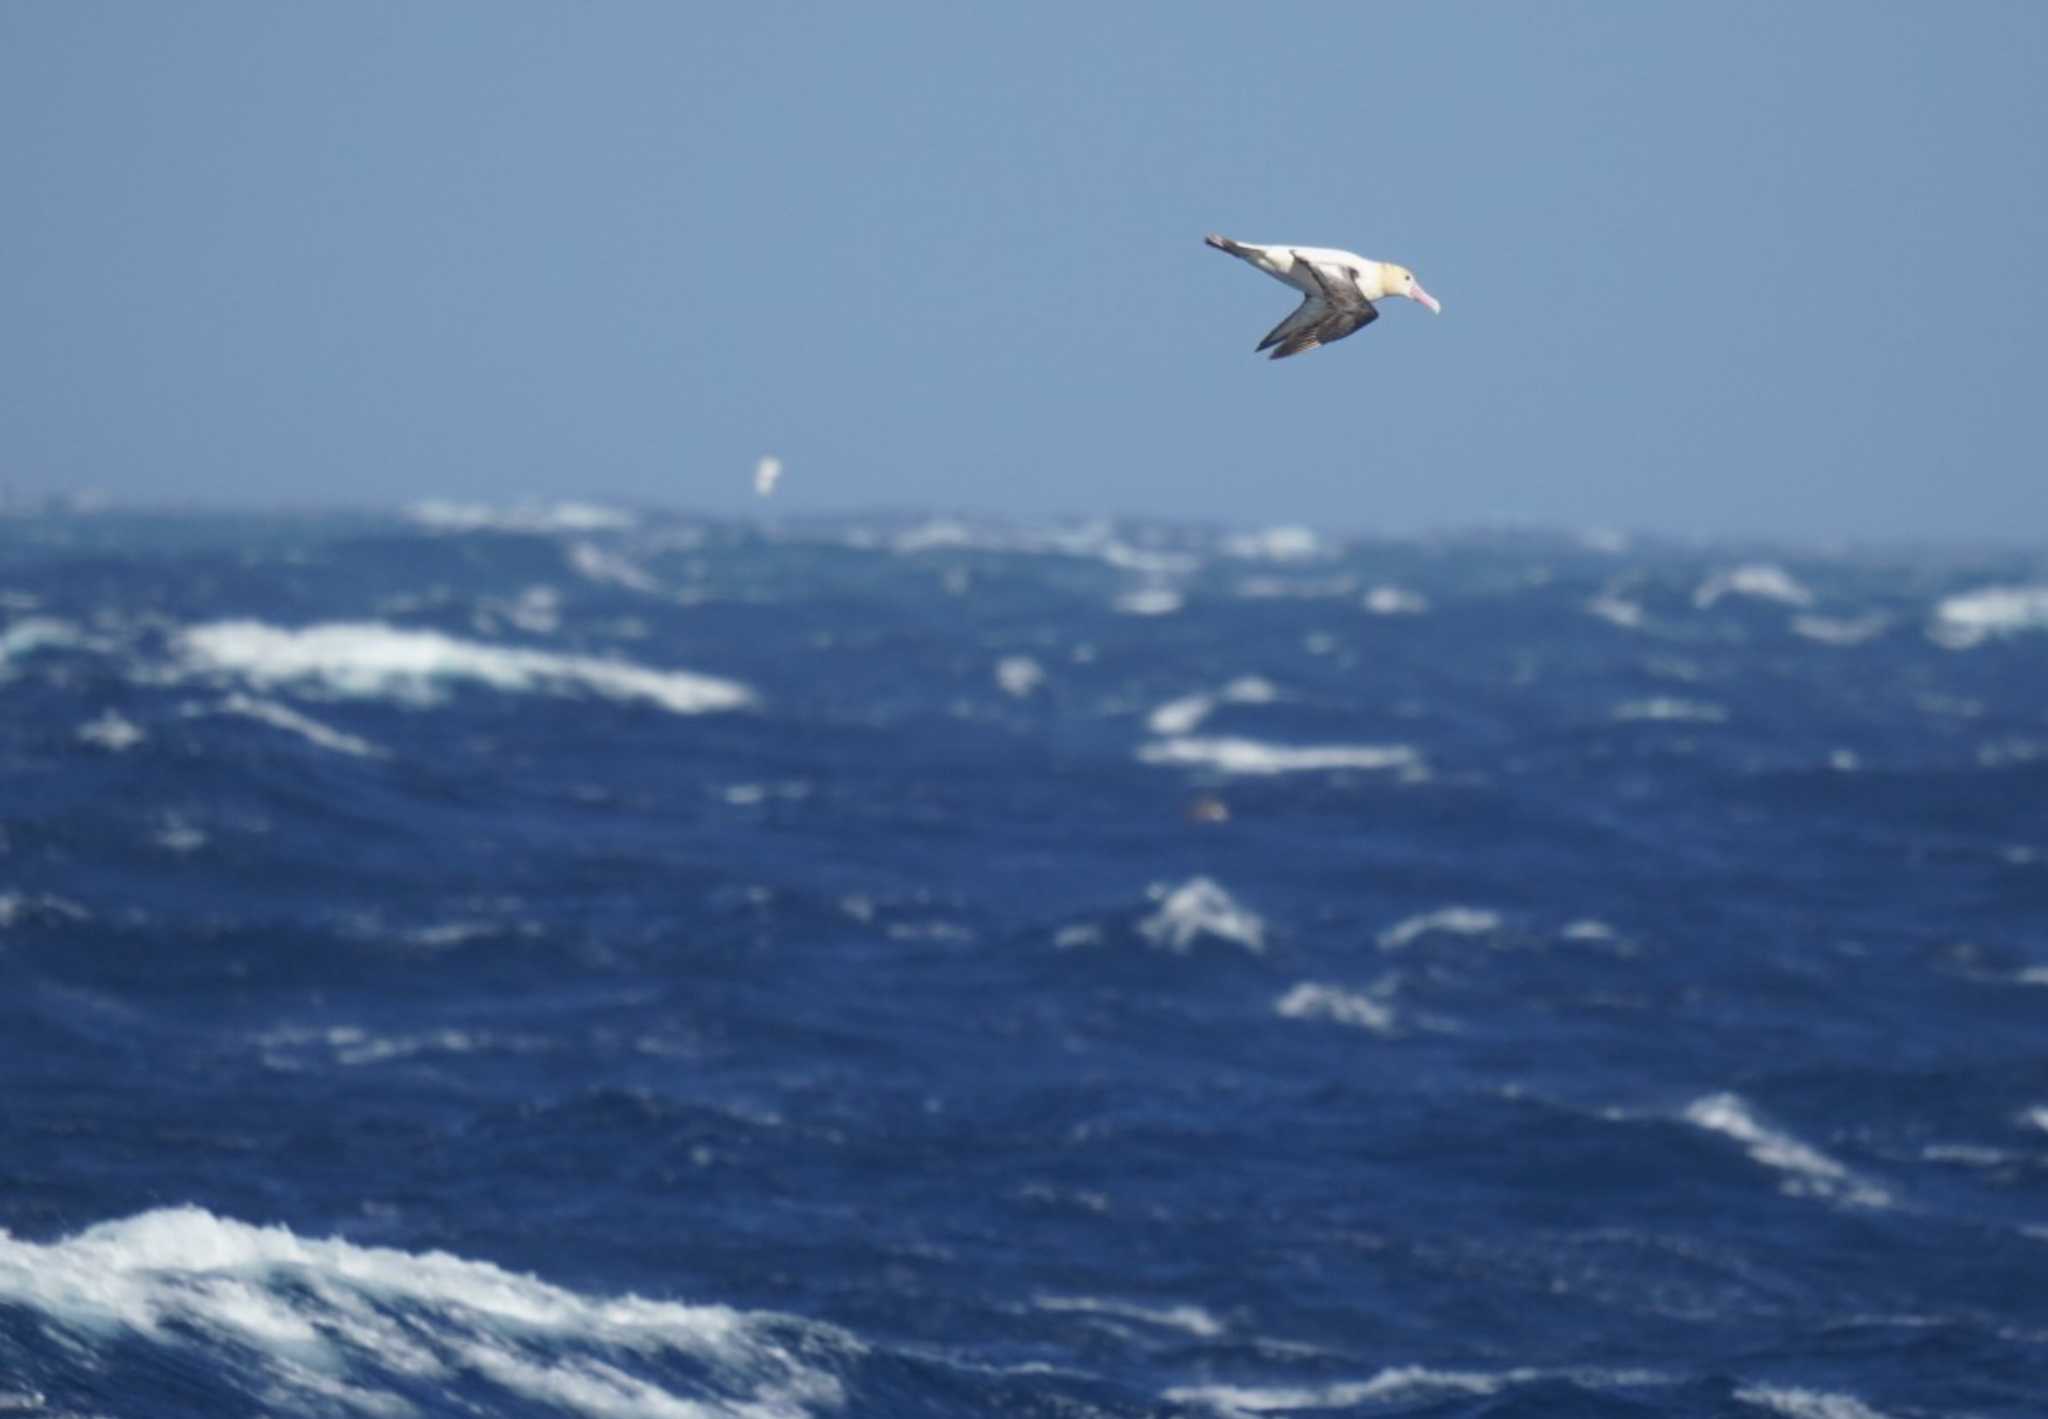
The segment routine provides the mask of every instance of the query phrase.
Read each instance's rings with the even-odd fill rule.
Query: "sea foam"
[[[1312,529],[1294,525],[1282,525],[1257,531],[1230,535],[1223,540],[1222,549],[1226,555],[1242,559],[1291,563],[1312,560],[1329,554]]]
[[[1885,1419],[1884,1415],[1853,1397],[1799,1388],[1756,1386],[1735,1390],[1734,1398],[1741,1403],[1792,1419]]]
[[[124,751],[142,742],[148,737],[145,731],[110,708],[99,716],[79,726],[75,732],[78,739],[113,752]]]
[[[1623,629],[1639,629],[1644,624],[1646,613],[1640,604],[1615,595],[1604,594],[1586,601],[1584,609],[1589,613]]]
[[[1242,704],[1269,704],[1278,698],[1278,691],[1269,681],[1257,676],[1244,676],[1233,680],[1216,693],[1200,692],[1160,704],[1148,715],[1147,726],[1154,735],[1171,736],[1188,734],[1206,718],[1219,703]]]
[[[1693,594],[1694,606],[1703,609],[1710,607],[1723,597],[1731,595],[1774,601],[1802,608],[1813,603],[1812,593],[1781,568],[1773,564],[1759,563],[1745,565],[1714,574],[1698,585]]]
[[[0,632],[0,670],[5,670],[10,661],[47,649],[104,648],[102,643],[84,634],[72,623],[52,617],[30,616],[13,622]]]
[[[1263,1414],[1276,1411],[1373,1409],[1398,1404],[1400,1413],[1438,1412],[1461,1396],[1491,1396],[1513,1388],[1560,1381],[1594,1392],[1669,1386],[1673,1377],[1649,1370],[1574,1368],[1551,1370],[1523,1366],[1495,1372],[1446,1370],[1411,1364],[1388,1367],[1363,1380],[1342,1380],[1315,1385],[1273,1385],[1205,1384],[1168,1389],[1163,1397],[1172,1403],[1199,1404],[1226,1415]]]
[[[1504,920],[1497,911],[1461,905],[1452,905],[1430,912],[1410,916],[1381,932],[1377,939],[1382,950],[1401,950],[1428,934],[1482,935],[1499,931]]]
[[[1726,707],[1710,702],[1691,700],[1675,697],[1661,696],[1624,702],[1616,705],[1611,712],[1612,718],[1619,722],[1651,721],[1656,722],[1720,723],[1729,719]]]
[[[1274,1012],[1284,1018],[1332,1021],[1384,1035],[1393,1032],[1396,1014],[1390,1007],[1366,995],[1333,986],[1302,981],[1274,1002]]]
[[[1045,668],[1036,660],[1026,655],[1012,655],[1001,658],[995,666],[994,675],[998,684],[1007,694],[1020,699],[1027,698],[1044,683],[1046,676]]]
[[[1149,939],[1182,953],[1205,934],[1241,945],[1256,953],[1264,950],[1265,922],[1255,913],[1240,905],[1227,891],[1208,877],[1196,877],[1177,887],[1153,886],[1151,894],[1160,904],[1158,910],[1138,923],[1138,931]]]
[[[1171,615],[1181,610],[1184,604],[1184,596],[1178,591],[1164,585],[1138,588],[1118,595],[1112,603],[1114,610],[1121,614],[1144,617]]]
[[[1372,614],[1384,616],[1417,615],[1424,613],[1429,609],[1429,601],[1421,594],[1396,585],[1383,584],[1372,587],[1362,598],[1362,607]]]
[[[655,593],[661,590],[660,582],[629,558],[588,541],[576,541],[564,550],[565,560],[576,573],[595,583],[613,585],[644,593]]]
[[[811,1362],[821,1350],[859,1354],[859,1343],[830,1327],[722,1307],[582,1294],[482,1261],[302,1237],[283,1227],[251,1225],[181,1206],[108,1222],[45,1245],[19,1240],[0,1230],[0,1304],[25,1307],[98,1368],[134,1341],[174,1348],[231,1346],[251,1353],[252,1366],[232,1372],[266,1408],[299,1413],[338,1397],[352,1410],[398,1416],[414,1412],[398,1389],[417,1381],[484,1381],[501,1392],[501,1402],[540,1401],[585,1416],[746,1414],[764,1419],[791,1419],[844,1401],[840,1381]],[[658,1382],[664,1354],[686,1357],[701,1369],[709,1396],[685,1396]],[[803,1354],[777,1337],[801,1328]]]
[[[1947,597],[1937,604],[1928,634],[1937,643],[1951,650],[1969,649],[1989,639],[2024,632],[2048,629],[2048,585],[2024,585],[1986,588]]]
[[[368,740],[335,729],[279,703],[236,692],[225,697],[220,707],[224,712],[252,719],[300,737],[320,748],[359,757],[383,757],[387,752]]]
[[[1780,1188],[1789,1195],[1820,1197],[1877,1209],[1891,1205],[1890,1196],[1882,1189],[1859,1180],[1845,1165],[1785,1132],[1762,1123],[1748,1103],[1738,1095],[1724,1092],[1700,1098],[1688,1106],[1682,1115],[1688,1123],[1739,1141],[1754,1161],[1785,1175]]]
[[[1075,1312],[1135,1321],[1208,1339],[1222,1335],[1226,1328],[1206,1308],[1191,1304],[1157,1307],[1112,1299],[1078,1296],[1041,1295],[1034,1300],[1040,1310],[1059,1312]]]
[[[1494,1374],[1435,1370],[1413,1365],[1388,1368],[1365,1380],[1336,1382],[1313,1387],[1252,1386],[1215,1384],[1170,1388],[1163,1397],[1170,1402],[1202,1404],[1229,1414],[1311,1409],[1350,1409],[1369,1403],[1385,1404],[1398,1400],[1417,1402],[1453,1395],[1491,1395],[1507,1386],[1540,1378],[1540,1371],[1522,1370]]]
[[[1882,613],[1869,613],[1851,618],[1842,618],[1813,615],[1799,615],[1792,618],[1790,628],[1797,635],[1826,645],[1849,646],[1861,644],[1882,634],[1890,625],[1890,618]]]
[[[586,532],[630,529],[638,522],[632,513],[589,503],[570,501],[523,504],[507,507],[439,500],[427,500],[414,504],[407,511],[408,519],[418,525],[442,532],[467,532],[486,531],[520,533]]]
[[[1146,764],[1183,767],[1207,767],[1227,774],[1258,775],[1352,769],[1363,770],[1420,769],[1423,756],[1407,745],[1281,745],[1246,738],[1174,736],[1149,742],[1139,747],[1137,757]]]
[[[189,627],[176,640],[176,650],[190,671],[235,673],[256,686],[311,682],[339,695],[394,698],[432,704],[444,682],[467,681],[509,692],[584,690],[612,698],[645,700],[673,713],[692,714],[741,708],[753,703],[753,693],[740,683],[683,671],[659,670],[631,663],[462,640],[435,631],[405,629],[381,623],[328,623],[295,630],[243,619]]]

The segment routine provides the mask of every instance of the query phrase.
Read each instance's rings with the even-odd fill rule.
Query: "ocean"
[[[49,512],[0,518],[0,1414],[34,1416],[734,1416],[1728,1416],[1841,1419],[2048,1415],[2048,553],[2020,549],[1759,547],[1507,530],[1411,539],[1116,522],[1037,527],[922,515],[722,520],[600,506],[427,504],[383,515]]]

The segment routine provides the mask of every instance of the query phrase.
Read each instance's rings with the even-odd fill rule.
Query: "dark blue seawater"
[[[1035,529],[907,519],[746,525],[578,508],[441,508],[386,518],[17,516],[0,533],[0,1414],[138,1416],[1747,1416],[1842,1419],[2048,1414],[2048,558],[2021,552],[1805,552],[1514,535],[1399,541],[1125,525]]]

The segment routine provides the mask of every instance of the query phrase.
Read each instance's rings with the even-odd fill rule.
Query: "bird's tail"
[[[1217,234],[1212,233],[1205,236],[1205,244],[1230,254],[1241,257],[1246,254],[1246,248],[1241,244],[1231,239]]]

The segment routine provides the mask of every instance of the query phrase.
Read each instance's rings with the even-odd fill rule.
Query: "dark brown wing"
[[[1281,340],[1270,358],[1277,360],[1305,352],[1350,336],[1376,319],[1379,313],[1374,305],[1360,297],[1355,297],[1355,304],[1330,310],[1319,320],[1306,324]],[[1309,302],[1305,302],[1298,316],[1307,310]]]
[[[1304,297],[1300,304],[1265,336],[1256,348],[1256,352],[1261,352],[1322,321],[1331,313],[1331,305],[1320,296],[1312,294]]]

